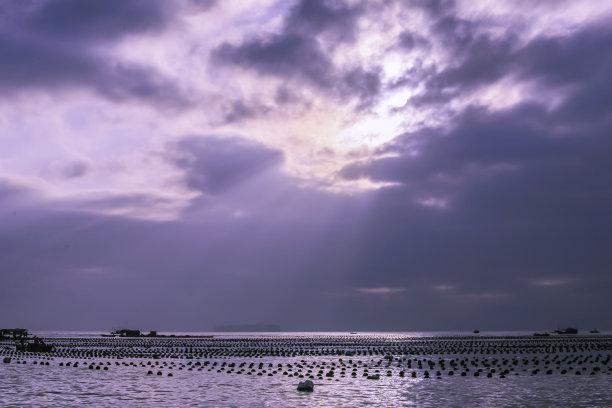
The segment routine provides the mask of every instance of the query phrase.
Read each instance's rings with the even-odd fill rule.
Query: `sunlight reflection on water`
[[[444,374],[439,378],[424,378],[421,374],[416,378],[399,376],[397,366],[392,376],[385,376],[385,366],[374,365],[383,357],[365,356],[352,357],[363,361],[358,377],[351,378],[349,365],[345,377],[338,379],[338,364],[336,377],[315,380],[315,390],[311,393],[299,392],[295,389],[300,379],[279,374],[269,377],[215,371],[224,363],[265,363],[275,367],[279,364],[293,363],[296,367],[303,358],[329,368],[331,364],[338,363],[343,356],[278,357],[270,356],[259,358],[250,357],[206,358],[212,362],[219,361],[219,367],[200,365],[201,370],[189,370],[185,363],[199,360],[164,358],[152,360],[158,366],[139,366],[150,359],[127,358],[119,360],[104,357],[86,358],[53,357],[48,366],[39,364],[44,359],[41,355],[17,358],[9,364],[0,364],[0,406],[61,407],[91,406],[95,407],[136,406],[165,406],[296,407],[364,406],[385,407],[405,406],[432,407],[454,407],[537,406],[612,407],[612,376],[603,373],[596,375],[531,375],[521,367],[517,376],[487,378]],[[362,375],[365,366],[372,372],[379,367],[381,376],[379,380],[369,380]],[[90,363],[101,364],[109,369],[89,369]],[[64,365],[69,362],[80,361],[78,367]],[[153,375],[147,375],[147,370],[153,370]],[[156,371],[162,371],[163,375],[158,376]],[[19,359],[27,364],[18,364]]]
[[[612,385],[611,376],[582,377],[578,378],[568,377],[522,376],[503,379],[462,378],[422,379],[382,377],[377,382],[360,378],[345,378],[340,381],[315,381],[315,391],[311,393],[296,392],[297,379],[250,376],[235,376],[210,372],[174,371],[174,377],[147,375],[143,368],[131,367],[112,368],[108,371],[91,371],[84,365],[77,368],[57,366],[57,361],[48,366],[6,364],[0,367],[0,406],[83,406],[112,407],[122,401],[128,406],[234,406],[245,407],[308,406],[563,406],[612,406],[612,397],[609,392]]]

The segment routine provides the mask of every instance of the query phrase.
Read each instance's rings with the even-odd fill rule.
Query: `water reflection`
[[[110,357],[54,357],[44,361],[50,365],[41,365],[42,356],[31,355],[0,366],[0,406],[80,406],[89,405],[97,407],[134,406],[233,406],[241,407],[362,406],[384,407],[389,406],[449,407],[482,406],[572,406],[612,407],[610,371],[588,376],[596,362],[601,365],[610,354],[609,348],[600,350],[556,353],[560,356],[558,361],[545,353],[476,355],[396,355],[389,359],[382,355],[361,355],[353,357],[334,355],[283,357],[267,355],[258,357],[224,356],[206,359],[212,364],[195,366],[201,359],[171,358],[152,359],[134,358],[114,359]],[[299,378],[282,375],[290,363],[297,376],[297,367],[316,376],[320,368],[325,373],[333,366],[336,375],[314,379],[315,389],[313,393],[297,392],[296,388]],[[499,371],[489,379],[485,376],[473,377],[476,367],[499,366],[504,361],[517,369],[502,379]],[[449,375],[451,360],[458,364],[461,360],[476,364],[468,376]],[[245,367],[262,365],[262,375],[228,372],[232,362],[237,370],[242,362]],[[542,367],[547,363],[556,370],[554,375],[532,374],[533,367]],[[569,374],[561,375],[555,365],[573,367]],[[380,373],[380,380],[369,380],[363,374],[376,372]],[[436,365],[429,378],[423,377],[431,362]],[[586,368],[583,375],[574,374],[580,366]],[[78,367],[66,365],[79,360]],[[89,369],[91,365],[108,369]],[[418,376],[412,379],[411,372],[418,372]],[[406,377],[399,376],[400,370],[405,371]],[[218,372],[223,365],[227,371]],[[441,361],[448,365],[444,370]],[[146,375],[150,369],[154,375]],[[407,369],[409,361],[413,368]],[[158,370],[164,375],[155,375]]]

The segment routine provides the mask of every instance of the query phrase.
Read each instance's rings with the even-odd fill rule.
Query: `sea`
[[[182,350],[173,349],[175,355],[156,356],[155,360],[136,356],[116,359],[111,356],[79,357],[46,356],[38,353],[12,357],[11,362],[0,364],[0,407],[323,407],[612,407],[612,377],[610,371],[592,371],[594,364],[612,353],[611,349],[583,350],[577,349],[555,352],[569,364],[585,356],[591,356],[589,369],[577,376],[572,366],[567,374],[561,375],[559,370],[548,376],[542,371],[534,375],[532,368],[546,358],[540,350],[515,356],[512,351],[491,355],[368,355],[351,357],[344,355],[283,356],[269,355],[223,355],[212,358],[186,358]],[[356,345],[360,339],[380,344],[404,338],[424,344],[442,339],[469,339],[478,336],[489,339],[529,336],[534,332],[482,332],[476,335],[470,332],[312,333],[281,332],[277,333],[190,333],[159,333],[176,336],[177,346],[183,342],[182,336],[209,336],[232,343],[253,340],[264,347],[267,341],[275,342],[281,339],[295,339],[297,346],[305,339],[355,339]],[[517,370],[510,375],[479,376],[470,375],[447,375],[448,368],[439,376],[424,377],[422,369],[411,378],[409,368],[404,368],[407,360],[452,360],[462,358],[489,367],[490,361],[518,359]],[[299,392],[296,385],[307,378],[289,377],[271,368],[292,366],[328,367],[332,366],[337,367],[344,363],[347,367],[347,375],[313,379],[313,392]],[[85,350],[90,341],[101,339],[100,332],[32,332],[51,343],[55,339],[71,339]],[[247,375],[217,368],[232,365],[272,367],[262,375]],[[370,379],[361,374],[363,367],[380,368],[380,379]],[[350,367],[359,367],[359,375],[348,375]],[[206,360],[208,365],[199,365],[196,371],[194,363]],[[609,339],[612,333],[603,331],[600,335]],[[78,367],[65,365],[76,361],[80,362]],[[398,375],[400,369],[407,371],[405,376]],[[9,342],[0,344],[8,351]]]

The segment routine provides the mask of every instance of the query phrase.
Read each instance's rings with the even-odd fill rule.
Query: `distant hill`
[[[280,325],[274,324],[269,324],[259,323],[257,324],[250,324],[228,325],[222,325],[214,327],[212,331],[219,332],[280,332]]]

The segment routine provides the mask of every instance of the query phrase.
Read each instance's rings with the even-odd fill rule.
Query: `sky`
[[[0,327],[24,327],[33,330],[109,330],[123,327],[167,331],[205,331],[222,324],[277,323],[284,330],[346,330],[399,331],[438,330],[525,330],[575,326],[585,330],[612,328],[612,65],[612,4],[607,0],[108,0],[7,0],[0,2]]]

